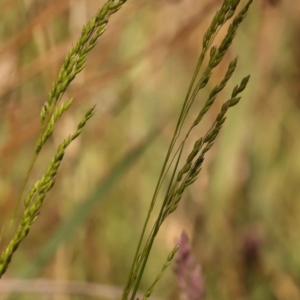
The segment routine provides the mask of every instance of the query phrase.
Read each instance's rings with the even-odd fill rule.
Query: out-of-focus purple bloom
[[[176,267],[175,271],[179,287],[182,293],[182,299],[189,300],[205,300],[205,294],[204,281],[202,273],[201,266],[197,264],[191,252],[191,249],[188,238],[185,232],[183,232],[180,238],[178,253],[177,251]]]
[[[253,229],[247,232],[243,240],[242,249],[242,253],[244,262],[248,267],[258,262],[260,258],[260,254],[261,242],[260,238],[257,232]]]

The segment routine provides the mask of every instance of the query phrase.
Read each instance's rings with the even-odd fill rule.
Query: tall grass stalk
[[[217,96],[223,89],[232,76],[237,64],[237,58],[230,62],[228,69],[223,79],[220,84],[214,87],[203,107],[185,135],[185,136],[175,152],[174,149],[176,143],[181,133],[182,127],[193,104],[200,90],[206,86],[210,79],[213,71],[222,60],[233,40],[237,32],[239,26],[244,19],[253,0],[249,0],[246,4],[233,19],[223,40],[219,46],[212,46],[215,38],[219,31],[224,25],[228,21],[233,17],[240,2],[239,0],[224,0],[220,10],[215,15],[203,39],[201,52],[185,98],[182,107],[163,165],[150,205],[134,257],[128,279],[122,295],[122,300],[130,299],[134,300],[142,277],[156,236],[162,224],[171,213],[175,211],[179,203],[186,188],[197,180],[206,153],[212,146],[226,119],[226,114],[229,108],[237,104],[240,100],[239,94],[246,88],[250,76],[245,77],[234,89],[229,100],[225,102],[211,127],[208,131],[205,136],[196,140],[192,151],[185,160],[182,168],[178,171],[186,141],[193,129],[199,124],[203,117],[212,106]],[[161,206],[159,214],[148,237],[144,243],[146,230],[161,187],[168,173],[173,166],[168,187]],[[209,58],[208,63],[201,75],[199,74],[204,62],[204,59],[209,51]]]
[[[103,6],[88,22],[83,28],[79,39],[66,55],[63,65],[59,73],[58,77],[54,82],[51,90],[46,101],[41,110],[40,117],[42,127],[36,144],[34,153],[25,176],[11,221],[11,229],[16,221],[17,213],[22,200],[24,203],[24,208],[16,231],[1,254],[0,261],[0,279],[5,272],[11,260],[14,253],[23,239],[27,236],[32,225],[38,217],[40,209],[47,194],[52,188],[55,182],[57,173],[64,155],[66,149],[74,139],[78,137],[86,123],[93,115],[95,107],[89,109],[82,121],[79,124],[76,132],[65,139],[58,148],[56,153],[44,174],[30,189],[27,195],[24,198],[24,192],[28,182],[31,172],[40,153],[43,147],[53,132],[56,124],[61,117],[72,105],[73,99],[63,102],[62,98],[66,90],[70,84],[80,72],[84,69],[88,54],[95,46],[99,38],[105,31],[111,15],[118,11],[127,0],[108,0]]]

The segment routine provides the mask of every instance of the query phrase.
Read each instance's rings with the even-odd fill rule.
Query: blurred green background
[[[65,94],[65,99],[74,97],[74,105],[59,123],[48,145],[44,148],[30,179],[30,183],[35,182],[44,171],[60,141],[75,129],[78,122],[90,106],[97,103],[97,111],[79,139],[67,151],[54,188],[46,199],[39,218],[28,236],[17,251],[0,287],[0,299],[8,299],[6,288],[14,283],[14,290],[20,289],[21,293],[11,295],[9,299],[34,300],[113,299],[125,283],[142,226],[179,112],[201,48],[203,35],[222,0],[129,0],[122,9],[112,17],[106,32],[88,58],[86,68],[75,80]],[[151,284],[184,228],[191,238],[195,257],[202,266],[207,290],[207,300],[300,300],[300,109],[300,1],[255,0],[251,9],[224,61],[217,69],[207,89],[201,93],[191,115],[196,114],[212,87],[218,83],[225,72],[228,62],[238,55],[239,65],[228,87],[205,118],[198,135],[209,126],[232,89],[244,76],[251,74],[251,80],[240,104],[232,109],[221,133],[206,160],[198,181],[187,191],[179,207],[162,228],[155,245],[140,288],[143,292]],[[98,0],[0,0],[0,225],[4,233],[0,245],[2,250],[8,238],[9,221],[40,129],[39,112],[56,77],[66,53],[77,38],[83,25],[105,1]],[[153,295],[166,299],[180,299],[172,265],[157,287]],[[72,294],[62,285],[55,292],[50,280],[73,283],[78,281],[97,284],[98,297]],[[38,286],[45,288],[44,292],[36,293],[34,289],[37,279],[48,279]],[[22,288],[22,282],[14,282],[15,278],[31,280]],[[220,42],[225,31],[221,31],[216,43]],[[83,289],[92,290],[87,284]]]

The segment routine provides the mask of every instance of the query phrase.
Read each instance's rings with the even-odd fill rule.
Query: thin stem
[[[122,300],[126,300],[129,293],[132,279],[133,272],[140,250],[142,242],[144,238],[145,232],[148,225],[151,214],[156,201],[157,196],[164,178],[167,165],[171,154],[175,144],[179,136],[182,125],[182,118],[184,114],[185,108],[189,100],[191,92],[192,92],[194,84],[202,65],[204,58],[205,53],[203,50],[200,56],[191,81],[184,102],[182,106],[181,112],[171,141],[169,147],[162,169],[151,201],[150,207],[147,214],[135,254],[132,265],[130,270],[129,277],[122,296]],[[150,248],[150,250],[152,246],[152,241]]]
[[[39,154],[35,153],[32,158],[31,162],[27,171],[25,179],[23,182],[19,195],[15,209],[12,217],[10,227],[12,228],[14,222],[16,217],[17,211],[19,207],[21,200],[23,196],[24,191],[26,186],[31,172],[37,159],[38,155]]]

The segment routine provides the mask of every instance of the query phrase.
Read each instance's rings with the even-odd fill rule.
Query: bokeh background
[[[55,132],[39,158],[30,178],[30,183],[35,182],[44,171],[60,141],[75,129],[79,121],[90,106],[97,103],[97,111],[80,136],[67,152],[54,188],[48,196],[36,223],[16,253],[0,287],[0,299],[32,300],[114,299],[125,283],[147,210],[185,94],[201,49],[203,35],[220,4],[220,0],[131,0],[112,17],[107,30],[89,56],[85,70],[75,80],[65,94],[65,100],[74,96],[74,104],[59,122]],[[239,65],[227,89],[219,97],[216,104],[204,119],[198,135],[209,126],[232,89],[244,76],[251,74],[251,80],[240,104],[232,109],[217,141],[206,159],[199,179],[185,194],[178,209],[163,226],[157,239],[140,288],[145,291],[158,273],[167,256],[184,229],[189,234],[195,258],[202,265],[208,300],[300,300],[300,59],[300,2],[289,0],[255,0],[250,11],[224,61],[216,70],[206,90],[201,93],[191,114],[196,114],[210,90],[222,77],[229,61],[239,55]],[[0,246],[2,250],[8,237],[9,223],[34,147],[40,129],[39,112],[58,73],[66,52],[76,40],[83,25],[105,1],[98,0],[0,0],[0,224],[3,233]],[[163,299],[180,299],[173,264],[155,289],[154,295]],[[72,294],[72,283],[84,290],[98,290],[94,296]],[[38,286],[45,289],[41,292],[35,292],[37,279],[45,279]],[[19,292],[7,297],[10,284]],[[63,285],[53,286],[53,281],[69,283],[69,288]],[[225,34],[223,30],[215,41],[217,45]],[[26,283],[14,279],[27,279]]]

